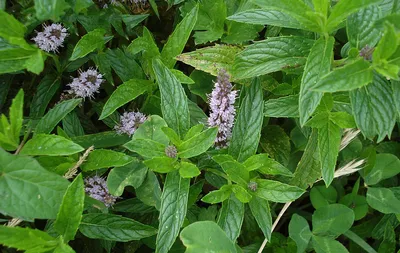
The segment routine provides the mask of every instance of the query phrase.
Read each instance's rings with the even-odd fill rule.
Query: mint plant
[[[0,242],[2,252],[157,252],[222,252],[338,252],[399,253],[400,197],[399,183],[400,163],[400,0],[120,0],[0,0]]]

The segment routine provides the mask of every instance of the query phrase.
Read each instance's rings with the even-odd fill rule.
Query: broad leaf
[[[174,166],[176,163],[176,159],[170,157],[165,156],[161,157],[154,157],[148,160],[145,160],[143,163],[151,170],[158,173],[167,173],[176,170],[175,166]]]
[[[217,156],[213,156],[213,160],[217,162],[222,168],[227,175],[230,180],[237,183],[242,185],[246,185],[249,180],[249,173],[242,164],[241,164],[234,159],[229,155],[215,155]]]
[[[218,217],[217,223],[225,232],[230,240],[234,242],[239,237],[244,217],[244,204],[241,202],[232,194],[228,199],[224,201],[220,210]]]
[[[153,83],[147,80],[132,79],[122,84],[115,90],[107,101],[102,110],[99,120],[106,118],[119,108],[129,102],[133,100],[137,97],[142,94],[151,87],[152,84]]]
[[[316,91],[311,90],[311,87],[321,79],[321,77],[325,75],[329,72],[332,60],[333,60],[333,47],[335,39],[331,37],[327,40],[322,37],[316,41],[309,54],[307,60],[303,74],[301,83],[299,99],[299,104],[300,124],[304,125],[308,118],[312,115],[319,104],[322,97],[323,93]]]
[[[327,253],[331,252],[338,253],[349,253],[347,249],[339,242],[335,240],[328,237],[317,236],[313,235],[312,240],[312,244],[316,252],[317,253]]]
[[[390,136],[393,128],[395,124],[396,114],[395,102],[392,95],[393,92],[388,82],[382,77],[376,74],[375,75],[372,83],[359,89],[350,92],[350,97],[354,116],[358,127],[366,137],[371,139],[376,135],[378,135],[378,142],[382,141],[386,135]]]
[[[305,64],[307,56],[312,46],[314,41],[300,37],[282,37],[273,37],[263,41],[261,41],[249,46],[243,51],[236,56],[232,74],[235,79],[241,79],[254,77],[286,69],[287,68],[293,68],[301,66]]]
[[[112,214],[94,213],[83,215],[81,223],[79,227],[80,232],[88,238],[110,240],[114,241],[125,242],[133,240],[138,240],[155,235],[157,232],[157,230],[151,226],[145,225],[134,220],[117,215]]]
[[[379,212],[387,214],[394,213],[400,213],[400,200],[394,193],[390,188],[381,188],[369,187],[367,193],[367,199],[368,205],[374,209],[379,211]]]
[[[181,54],[176,57],[179,61],[192,66],[196,69],[209,73],[216,76],[221,69],[225,69],[229,74],[231,71],[231,65],[234,63],[235,55],[241,51],[241,48],[231,45],[222,45],[216,44],[215,46],[202,48],[195,51]]]
[[[238,160],[236,161],[242,162],[256,153],[261,134],[261,130],[263,121],[263,94],[259,78],[254,78],[250,87],[244,87],[243,91],[245,95],[241,103],[239,111],[233,128],[231,142],[230,140],[228,153]]]
[[[289,224],[289,237],[295,241],[297,246],[297,253],[301,253],[305,251],[311,238],[312,234],[310,230],[309,225],[306,219],[301,216],[297,214],[293,214],[291,220]]]
[[[178,235],[186,215],[190,182],[191,179],[181,178],[178,171],[174,171],[167,174],[167,175],[161,198],[161,204],[159,220],[159,229],[156,240],[156,253],[166,253],[169,251]]]
[[[161,201],[161,190],[160,185],[156,176],[153,171],[148,171],[145,179],[141,185],[137,188],[135,189],[137,198],[139,199],[145,204],[149,206],[154,206],[158,210],[159,210]]]
[[[256,179],[257,188],[254,192],[255,195],[259,197],[273,202],[284,203],[296,200],[298,198],[305,192],[303,189],[276,181],[264,179]]]
[[[372,67],[371,69],[370,63],[362,59],[361,59],[349,64],[348,64],[343,67],[335,69],[331,72],[324,76],[316,83],[309,88],[312,90],[324,92],[330,92],[347,91],[362,87],[368,84],[372,81],[373,77]]]
[[[220,253],[236,253],[237,251],[235,246],[233,242],[229,239],[225,233],[215,222],[209,221],[199,221],[191,224],[183,229],[180,235],[181,242],[187,247],[185,252],[190,253],[219,252]]]
[[[155,141],[153,141],[149,139],[133,139],[133,140],[125,144],[124,147],[125,147],[129,150],[137,153],[144,157],[149,158],[160,157],[165,156],[165,145]]]
[[[270,208],[269,203],[267,200],[254,196],[253,197],[249,203],[249,206],[252,214],[256,220],[259,227],[262,231],[265,237],[269,240],[271,240],[272,226],[272,221],[271,212]]]
[[[168,126],[164,119],[157,115],[152,115],[147,118],[145,122],[139,126],[139,127],[135,132],[132,138],[133,139],[150,139],[157,142],[167,145],[169,144],[169,140],[166,134],[164,133],[163,128]]]
[[[0,159],[2,162],[0,166],[0,195],[3,196],[0,205],[0,211],[2,214],[29,220],[36,219],[55,219],[61,203],[63,196],[68,185],[68,181],[60,176],[44,169],[37,161],[32,158],[24,156],[14,156],[0,149]]]
[[[293,176],[292,172],[281,164],[270,158],[269,158],[267,154],[258,154],[252,156],[246,160],[243,164],[249,172],[250,171],[257,170],[262,173],[268,175],[278,175],[289,176]]]
[[[64,15],[64,11],[70,6],[63,0],[59,0],[55,1],[51,0],[34,0],[35,7],[36,13],[36,17],[41,21],[50,19],[54,21],[59,21],[61,16]]]
[[[390,154],[377,154],[375,159],[375,163],[373,167],[369,172],[364,178],[365,184],[369,185],[373,185],[376,184],[385,179],[390,178],[400,173],[400,162],[399,158],[394,155]]]
[[[147,174],[147,169],[144,164],[138,161],[134,160],[134,161],[124,166],[120,167],[113,168],[109,173],[107,177],[107,186],[111,194],[115,196],[121,196],[126,186],[132,186],[136,188],[140,187],[145,179]]]
[[[232,190],[230,189],[233,188],[229,185],[225,185],[220,188],[221,189],[215,190],[210,192],[201,199],[204,202],[212,204],[219,203],[224,201],[230,197],[231,195]]]
[[[84,150],[84,148],[70,140],[63,137],[57,135],[37,134],[24,145],[20,153],[26,155],[30,155],[34,156],[43,155],[54,156],[69,155],[74,154],[80,152]]]
[[[334,236],[338,236],[344,233],[352,227],[354,220],[354,214],[353,210],[343,205],[339,204],[334,204],[326,206],[320,208],[315,211],[312,217],[313,230],[313,234],[318,235],[325,236],[329,235]]]
[[[23,38],[25,34],[26,30],[26,27],[10,14],[9,14],[3,10],[0,10],[0,23],[4,24],[0,27],[0,36],[6,38],[15,37],[19,38]]]
[[[65,193],[59,210],[54,225],[55,230],[61,235],[63,236],[63,240],[66,242],[73,240],[78,229],[80,222],[82,218],[82,213],[84,209],[84,199],[85,197],[84,184],[81,173],[74,180],[68,187]]]
[[[209,129],[197,134],[190,138],[182,142],[178,147],[178,152],[179,150],[178,156],[181,158],[189,158],[200,155],[206,151],[213,145],[215,140],[217,136],[218,130],[217,128],[209,128]]]
[[[81,169],[84,171],[90,171],[100,169],[102,168],[117,167],[126,165],[134,161],[134,158],[130,156],[123,153],[105,149],[99,149],[91,152],[85,162],[82,164]]]
[[[168,68],[172,68],[175,64],[176,60],[174,58],[182,52],[196,23],[198,10],[198,6],[197,4],[175,28],[174,32],[170,35],[167,42],[164,46],[161,55],[163,61]]]
[[[11,131],[12,137],[17,141],[15,142],[19,144],[19,139],[23,121],[23,113],[24,95],[24,91],[21,89],[13,100],[10,108],[9,115]]]
[[[292,117],[296,118],[299,117],[299,96],[297,95],[292,95],[284,97],[283,97],[276,99],[269,99],[269,100],[265,102],[264,109],[264,116],[267,117]]]
[[[104,46],[105,41],[104,41],[103,37],[105,33],[106,32],[102,29],[96,29],[92,31],[91,31],[85,35],[78,41],[69,60],[72,61],[83,57],[97,49],[98,50],[102,49]]]
[[[82,99],[69,99],[71,100],[64,101],[58,104],[53,108],[49,110],[43,118],[41,118],[36,127],[36,129],[35,134],[39,134],[41,133],[46,134],[50,133],[59,122],[69,113],[79,104],[82,102]]]
[[[156,77],[157,82],[159,86],[161,94],[161,108],[163,116],[169,127],[173,128],[182,138],[189,128],[190,124],[190,118],[188,105],[187,98],[182,86],[176,78],[166,66],[159,60],[155,59],[153,62],[153,67]]]
[[[23,250],[29,252],[35,252],[39,253],[52,251],[56,247],[58,243],[55,238],[51,236],[45,232],[35,229],[16,227],[0,226],[0,244],[1,244],[7,247],[15,248],[19,250]]]

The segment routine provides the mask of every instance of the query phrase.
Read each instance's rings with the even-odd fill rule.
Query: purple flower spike
[[[64,46],[62,45],[66,37],[68,36],[67,29],[62,26],[61,24],[55,23],[56,24],[52,24],[49,26],[45,26],[47,25],[43,24],[44,31],[42,32],[37,32],[37,36],[31,39],[36,43],[39,48],[47,52],[58,52],[58,48]]]
[[[130,136],[134,134],[134,133],[137,129],[147,118],[143,113],[137,112],[124,112],[120,119],[120,124],[116,126],[115,127],[115,131],[116,130],[118,134],[127,134]]]
[[[218,132],[217,137],[215,141],[215,146],[218,148],[223,148],[228,146],[232,134],[232,130],[234,122],[234,119],[236,112],[234,105],[237,94],[237,91],[232,91],[232,85],[229,81],[229,76],[225,70],[221,70],[218,75],[214,88],[212,92],[209,96],[209,104],[211,113],[208,119],[208,125],[211,127],[218,126]]]
[[[90,68],[87,71],[83,72],[80,71],[80,74],[78,78],[74,78],[72,82],[73,83],[71,83],[67,85],[71,88],[68,92],[71,94],[75,95],[76,97],[87,98],[87,97],[92,98],[94,97],[94,93],[98,92],[100,86],[103,81],[102,77],[103,77],[96,69]]]
[[[102,202],[108,207],[112,206],[116,201],[119,198],[110,194],[105,179],[96,175],[96,176],[85,178],[84,183],[85,181],[85,192],[91,197]]]

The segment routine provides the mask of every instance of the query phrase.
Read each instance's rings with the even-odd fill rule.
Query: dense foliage
[[[129,252],[211,252],[302,252],[333,253],[351,252],[386,253],[399,252],[400,198],[400,133],[400,0],[63,0],[0,0],[0,224],[1,252]]]

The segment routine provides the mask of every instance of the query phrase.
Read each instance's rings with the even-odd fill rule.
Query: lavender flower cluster
[[[237,94],[237,91],[232,91],[232,85],[229,81],[229,76],[225,70],[221,70],[218,75],[214,88],[212,92],[209,96],[209,104],[211,113],[208,119],[208,125],[211,127],[218,126],[218,132],[217,137],[215,141],[215,146],[218,148],[223,148],[228,146],[232,134],[232,130],[234,122],[234,119],[236,112],[234,105]]]
[[[58,52],[58,48],[64,46],[62,45],[66,37],[68,36],[67,29],[62,26],[61,24],[55,23],[48,26],[44,24],[43,25],[44,31],[42,32],[37,32],[37,36],[31,39],[36,43],[39,48],[47,52]]]
[[[137,129],[147,118],[143,113],[137,112],[124,112],[120,119],[120,124],[114,127],[118,134],[127,134],[131,137]]]
[[[96,69],[90,68],[88,70],[83,72],[79,70],[79,77],[73,79],[72,83],[68,84],[70,88],[69,93],[72,94],[77,97],[86,98],[88,97],[91,98],[95,95],[93,94],[99,91],[100,86],[103,81],[102,76]]]
[[[85,184],[85,192],[91,197],[102,202],[108,207],[112,206],[116,201],[119,198],[110,194],[105,179],[96,175],[96,176],[85,178],[84,182]]]

